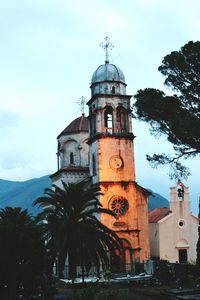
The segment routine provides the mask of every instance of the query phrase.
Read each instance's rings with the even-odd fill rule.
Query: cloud
[[[6,170],[18,168],[24,168],[30,160],[30,157],[27,156],[27,153],[23,153],[21,150],[17,149],[16,150],[17,144],[16,147],[12,147],[12,148],[3,153],[1,152],[0,164],[2,168],[2,169]]]
[[[0,111],[0,133],[1,135],[5,135],[11,132],[13,128],[19,125],[19,121],[20,119],[19,115],[8,111]]]
[[[157,70],[164,56],[172,51],[177,50],[191,39],[199,39],[200,22],[199,16],[200,0],[193,0],[192,4],[187,0],[128,0],[123,2],[118,0],[84,0],[14,0],[0,1],[0,9],[1,13],[0,24],[1,45],[0,50],[0,99],[1,104],[0,119],[0,132],[1,136],[0,153],[0,178],[24,180],[30,178],[56,172],[56,137],[77,115],[77,101],[83,94],[89,101],[90,93],[89,84],[93,72],[105,59],[105,54],[99,46],[106,34],[110,37],[114,47],[110,61],[123,69],[128,87],[128,94],[134,94],[139,88],[152,87],[163,89],[163,78]],[[145,132],[139,129],[144,127],[144,123],[137,125],[134,119],[133,123],[134,133],[137,137],[135,141],[136,173],[139,183],[161,193],[168,191],[169,183],[167,176],[167,170],[151,170],[145,159],[145,153],[150,152],[159,152],[158,145],[162,146],[166,151],[167,143],[156,143],[147,130]],[[197,185],[198,172],[194,165],[195,170],[190,184],[193,190]],[[159,184],[162,178],[163,185]]]

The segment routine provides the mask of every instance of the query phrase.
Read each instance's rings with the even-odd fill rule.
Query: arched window
[[[92,134],[92,109],[90,106],[89,111],[89,119],[90,131]]]
[[[124,107],[120,106],[117,109],[117,116],[116,114],[117,125],[118,131],[122,132],[122,133],[127,131],[126,124],[126,111]]]
[[[94,113],[92,116],[92,125],[93,133],[96,133],[96,116]]]
[[[113,108],[111,106],[107,106],[105,107],[104,116],[104,124],[106,131],[106,132],[111,133],[113,132]]]
[[[95,154],[93,154],[92,157],[92,164],[93,176],[96,175],[96,161]]]
[[[90,127],[90,131],[92,134],[96,133],[96,115],[93,110],[94,108],[94,106],[92,110],[92,107],[90,107],[89,110],[89,119]]]
[[[70,152],[70,164],[74,164],[74,153],[72,152]]]
[[[177,189],[178,197],[179,200],[183,200],[184,196],[184,189],[182,185],[179,185]]]
[[[112,94],[115,94],[115,87],[113,85],[112,90]]]
[[[62,144],[62,153],[60,149],[60,154],[61,152],[60,161],[60,166],[61,168],[66,167],[73,165],[73,166],[81,164],[80,163],[79,155],[79,151],[78,147],[79,145],[77,141],[72,139],[70,139],[66,141]]]

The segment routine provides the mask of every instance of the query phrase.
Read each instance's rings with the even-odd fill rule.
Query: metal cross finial
[[[84,114],[84,112],[86,100],[83,96],[81,97],[80,97],[78,101],[77,102],[77,103],[79,106],[83,116]]]
[[[106,51],[106,58],[105,63],[109,63],[108,56],[108,49],[110,48],[111,51],[114,47],[112,43],[110,42],[110,38],[107,36],[104,38],[105,42],[103,42],[99,45]]]

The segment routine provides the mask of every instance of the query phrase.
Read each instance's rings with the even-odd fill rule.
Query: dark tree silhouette
[[[121,246],[121,242],[117,235],[99,221],[99,214],[105,213],[114,216],[114,213],[107,209],[102,208],[98,198],[100,194],[99,188],[94,187],[86,188],[84,181],[76,184],[67,184],[62,181],[63,189],[53,184],[52,188],[47,188],[45,191],[46,195],[37,199],[34,204],[37,204],[44,208],[43,212],[38,215],[39,220],[44,220],[45,218],[47,222],[46,226],[47,230],[46,238],[48,242],[48,246],[51,252],[52,258],[52,267],[57,257],[58,259],[59,276],[63,278],[63,271],[66,264],[67,263],[69,267],[69,278],[74,279],[76,275],[77,266],[81,266],[82,270],[83,282],[85,273],[89,270],[92,265],[99,267],[101,264],[103,268],[108,268],[110,261],[110,256],[116,256],[116,250],[120,250]]]
[[[22,210],[21,208],[15,208],[7,207],[0,210],[0,291],[5,293],[5,299],[14,300],[18,299],[18,293],[20,289],[20,285],[27,297],[34,293],[39,285],[42,276],[46,269],[46,251],[44,245],[40,228],[26,210]],[[3,287],[7,287],[6,291]]]
[[[151,127],[150,130],[153,135],[165,135],[168,141],[173,144],[175,152],[173,156],[164,153],[151,156],[147,155],[147,159],[153,167],[166,164],[170,165],[170,177],[176,179],[183,178],[187,178],[190,173],[188,168],[182,164],[181,159],[186,159],[191,158],[200,154],[200,66],[200,42],[194,42],[190,41],[179,50],[181,51],[175,51],[164,57],[162,64],[158,69],[166,78],[164,83],[176,93],[172,95],[165,95],[164,92],[157,89],[149,88],[139,90],[135,96],[136,101],[133,107],[134,113],[134,117],[138,119],[149,123]]]

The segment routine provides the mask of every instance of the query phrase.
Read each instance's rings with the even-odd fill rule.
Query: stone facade
[[[58,150],[57,154],[58,164],[58,171],[51,175],[52,182],[57,185],[62,186],[61,181],[71,183],[75,183],[83,180],[88,178],[89,172],[89,157],[88,152],[89,154],[88,143],[88,120],[85,116],[81,116],[72,122],[61,132],[57,138],[58,142]]]

